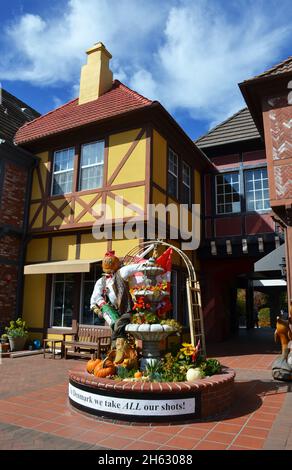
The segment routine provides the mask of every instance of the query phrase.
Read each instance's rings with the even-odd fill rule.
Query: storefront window
[[[82,277],[81,296],[80,321],[80,323],[84,324],[93,325],[104,325],[104,321],[99,318],[90,308],[90,301],[93,291],[95,283],[102,275],[102,269],[100,264],[94,265],[89,273],[84,273]]]
[[[177,320],[178,319],[177,304],[177,273],[176,271],[172,271],[171,274],[171,298],[170,298],[172,305],[172,318]]]
[[[75,291],[74,286],[75,286],[73,274],[56,274],[53,278],[53,285],[52,308],[52,318],[51,325],[54,327],[72,327],[72,319],[74,307],[74,295]]]
[[[187,277],[186,273],[182,273],[182,279],[181,277],[182,286],[181,284],[182,300],[182,304],[183,320],[183,324],[185,327],[189,327],[189,320],[188,305],[187,296],[186,283]]]

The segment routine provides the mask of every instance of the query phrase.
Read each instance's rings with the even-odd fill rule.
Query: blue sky
[[[113,55],[111,66],[115,77],[149,98],[159,100],[193,139],[245,106],[236,84],[261,72],[292,54],[292,2],[288,0],[148,0],[52,0],[9,0],[1,3],[0,62],[0,79],[3,87],[43,113],[48,111],[78,95],[80,69],[86,60],[85,50],[96,42],[102,41]]]

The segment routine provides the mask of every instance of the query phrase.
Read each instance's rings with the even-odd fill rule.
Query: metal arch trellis
[[[189,258],[184,252],[175,246],[160,240],[151,240],[146,242],[140,242],[140,244],[128,252],[124,259],[124,264],[129,264],[137,257],[141,256],[143,254],[145,255],[155,249],[159,245],[169,247],[176,251],[183,260],[186,266],[188,272],[188,276],[186,280],[186,284],[187,300],[189,320],[191,343],[195,346],[200,339],[200,352],[202,356],[206,357],[206,347],[204,330],[202,309],[201,300],[201,294],[199,281],[197,280],[194,267]]]

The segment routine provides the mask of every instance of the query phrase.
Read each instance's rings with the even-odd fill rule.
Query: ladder
[[[199,281],[190,278],[189,276],[186,280],[186,288],[188,305],[189,321],[190,330],[191,342],[195,347],[200,340],[200,346],[199,350],[201,355],[206,358],[206,350],[205,337],[203,323],[203,317],[201,299],[201,293]]]

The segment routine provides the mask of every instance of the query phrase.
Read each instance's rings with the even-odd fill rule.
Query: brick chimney
[[[80,81],[79,104],[83,104],[96,99],[109,90],[112,86],[113,78],[113,74],[109,67],[109,61],[112,57],[103,44],[99,42],[86,51],[87,55],[87,64],[82,67]]]

